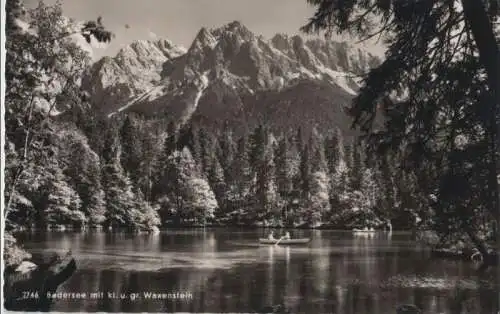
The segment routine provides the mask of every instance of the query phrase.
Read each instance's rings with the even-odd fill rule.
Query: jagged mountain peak
[[[216,38],[213,35],[207,28],[203,27],[198,31],[198,32],[190,47],[188,51],[191,51],[195,49],[199,49],[205,47],[214,47],[217,42]]]
[[[202,51],[206,49],[206,48],[211,49],[215,47],[220,41],[233,42],[237,41],[241,43],[255,39],[257,37],[252,32],[239,21],[234,21],[227,24],[217,28],[210,29],[203,27],[199,30],[188,51]]]
[[[115,110],[137,95],[152,88],[162,80],[163,65],[168,61],[180,57],[186,53],[186,49],[181,46],[177,46],[167,39],[158,39],[154,40],[138,40],[120,49],[115,57],[104,57],[93,64],[91,68],[87,70],[82,80],[82,87],[90,92],[93,97],[93,102],[100,104],[97,109],[106,113]]]
[[[272,115],[288,108],[294,112],[296,106],[303,106],[309,102],[321,104],[321,115],[330,116],[337,114],[338,110],[329,111],[325,101],[331,96],[343,100],[353,96],[359,87],[354,78],[370,66],[374,58],[367,52],[350,46],[345,43],[329,42],[319,39],[307,39],[299,35],[278,34],[268,40],[254,34],[239,21],[233,21],[216,29],[201,28],[186,52],[168,40],[138,41],[124,48],[113,58],[105,58],[95,64],[85,80],[100,109],[109,114],[125,110],[157,115],[160,111],[182,123],[200,115],[210,117],[217,112],[228,119],[238,117],[238,122],[253,120],[240,110],[256,111],[255,115],[263,119],[262,112],[267,112]],[[253,105],[252,102],[260,102],[272,106],[282,102],[283,108],[274,110]],[[302,107],[300,115],[306,114]]]
[[[186,49],[183,47],[175,45],[168,39],[158,39],[154,40],[137,40],[119,50],[115,58],[115,59],[119,59],[140,58],[138,59],[160,57],[173,58],[177,57],[185,53]]]
[[[257,36],[252,32],[245,26],[239,21],[236,20],[229,23],[218,28],[211,29],[211,33],[217,38],[221,39],[228,36],[233,37],[238,37],[242,40],[248,41],[253,39]]]

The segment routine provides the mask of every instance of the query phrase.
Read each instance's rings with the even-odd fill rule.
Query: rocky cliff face
[[[342,108],[358,90],[359,77],[379,63],[378,58],[367,52],[344,43],[316,39],[306,40],[298,36],[288,36],[279,34],[268,40],[254,34],[239,22],[235,21],[217,29],[201,29],[187,50],[166,40],[152,41],[138,41],[123,49],[114,57],[106,57],[95,63],[87,72],[82,85],[91,93],[93,102],[97,110],[109,115],[124,111],[131,111],[147,114],[163,114],[167,118],[184,123],[192,119],[202,122],[210,127],[226,122],[241,128],[265,122],[284,127],[296,127],[296,123],[323,124],[346,123]]]

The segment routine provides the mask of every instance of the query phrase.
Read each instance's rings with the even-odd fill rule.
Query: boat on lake
[[[277,244],[275,243],[286,245],[305,244],[309,242],[310,242],[310,238],[306,238],[286,239],[274,239],[260,238],[259,241],[260,244]]]
[[[374,233],[377,231],[373,229],[375,228],[366,228],[366,227],[363,229],[358,229],[354,228],[352,231],[355,233]]]

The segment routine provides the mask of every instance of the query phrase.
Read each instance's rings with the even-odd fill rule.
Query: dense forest
[[[361,142],[350,138],[346,140],[335,126],[324,135],[317,131],[306,137],[300,129],[274,134],[268,125],[261,125],[245,134],[235,135],[229,127],[213,132],[189,123],[181,125],[163,118],[152,119],[129,113],[107,117],[92,109],[79,88],[78,79],[90,62],[84,51],[67,34],[60,6],[51,7],[43,5],[29,12],[32,27],[38,30],[38,36],[21,29],[13,19],[10,24],[9,53],[12,62],[8,69],[7,104],[6,187],[6,201],[8,205],[7,228],[17,230],[25,228],[83,228],[87,227],[124,228],[135,230],[154,230],[157,226],[176,225],[304,226],[308,227],[329,226],[339,228],[366,227],[385,228],[389,220],[398,221],[397,227],[408,228],[416,221],[417,213],[424,205],[415,189],[415,178],[398,170],[394,156],[370,161]],[[37,42],[30,51],[37,59],[20,58],[26,51],[26,42]],[[37,70],[26,76],[28,66]],[[12,19],[16,11],[10,10]],[[54,80],[60,85],[54,88]]]
[[[325,225],[339,228],[366,227],[384,228],[388,219],[401,221],[395,226],[408,227],[415,221],[415,212],[421,204],[415,191],[413,178],[400,172],[390,157],[379,163],[370,163],[360,142],[344,140],[339,130],[333,130],[327,136],[315,132],[308,138],[303,137],[300,130],[274,135],[263,125],[237,138],[228,127],[215,134],[190,124],[177,130],[174,123],[164,124],[161,119],[150,120],[131,113],[110,118],[95,116],[90,109],[85,115],[63,115],[51,120],[51,144],[46,147],[52,153],[43,161],[43,169],[31,164],[33,171],[27,172],[16,190],[18,194],[8,221],[17,226],[56,227],[60,226],[83,227],[105,226],[148,230],[157,225],[195,225],[214,224],[219,225],[314,226]]]

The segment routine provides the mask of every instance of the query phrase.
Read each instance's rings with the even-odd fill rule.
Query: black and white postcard
[[[500,1],[494,0],[2,0],[2,176],[3,310],[9,312],[264,313],[411,314],[499,313],[500,187]]]

